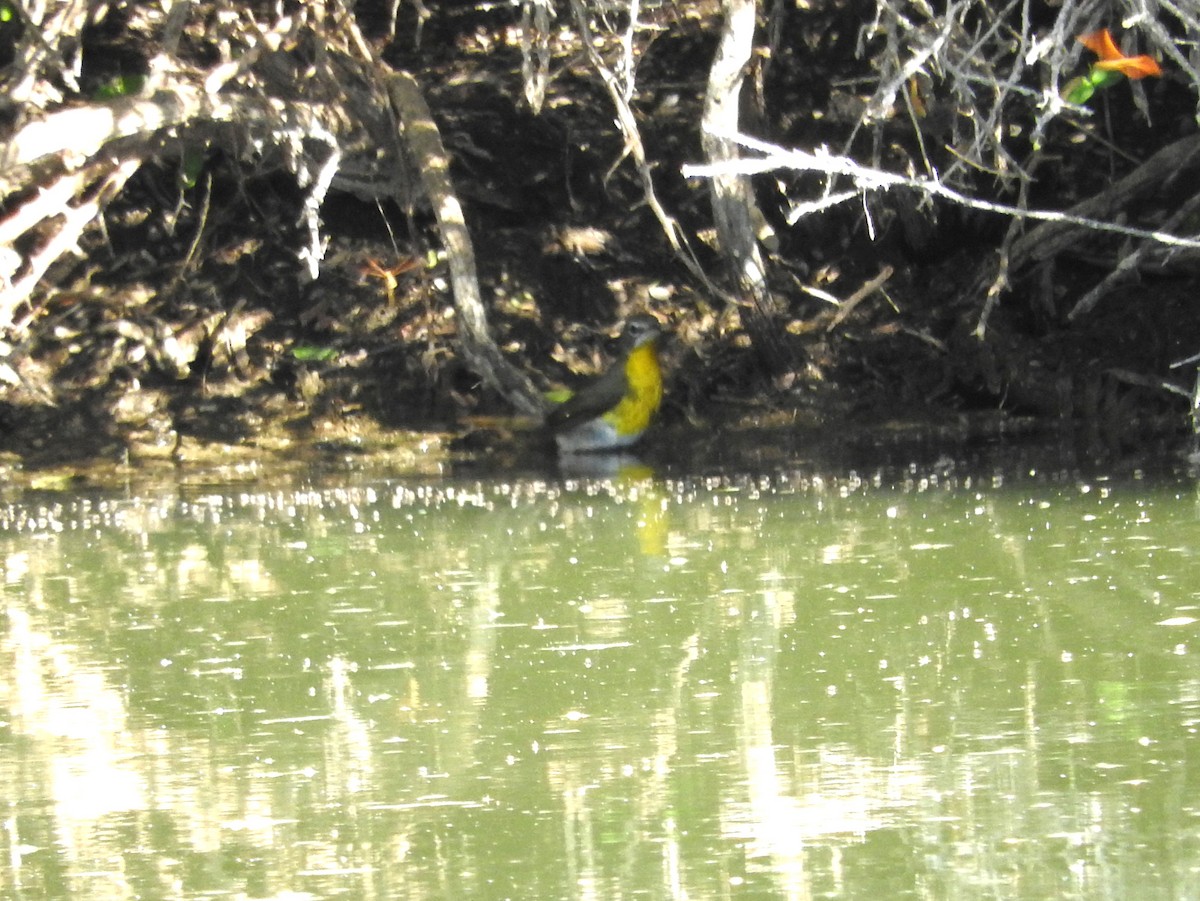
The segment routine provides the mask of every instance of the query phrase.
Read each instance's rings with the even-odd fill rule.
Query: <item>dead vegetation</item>
[[[1093,428],[1119,447],[1186,429],[1200,345],[1200,312],[1194,303],[1200,242],[1195,15],[1168,1],[1069,0],[1055,7],[962,0],[935,10],[922,2],[525,2],[518,8],[480,5],[127,3],[0,2],[0,130],[0,443],[15,461],[107,456],[185,457],[188,444],[352,434],[354,420],[444,429],[469,412],[513,408],[536,415],[545,383],[596,365],[604,331],[627,313],[649,309],[676,328],[669,415],[703,420],[725,401],[743,412],[789,410],[811,425],[859,415],[1000,410]],[[1152,57],[1162,76],[1103,60],[1076,39],[1110,27],[1122,58]],[[1079,79],[1095,80],[1094,94],[1079,102]]]

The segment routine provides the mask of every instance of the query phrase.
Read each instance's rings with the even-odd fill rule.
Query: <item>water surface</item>
[[[948,464],[923,470],[662,478],[635,464],[604,477],[416,483],[382,479],[265,490],[246,485],[172,486],[134,495],[26,493],[0,508],[4,617],[0,624],[0,775],[6,787],[2,894],[16,898],[1001,898],[1200,898],[1200,645],[1200,505],[1189,477],[1084,477],[1069,471],[963,472]]]

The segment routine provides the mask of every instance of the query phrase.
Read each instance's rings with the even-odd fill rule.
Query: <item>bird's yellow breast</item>
[[[618,435],[637,435],[646,429],[660,405],[663,392],[662,374],[655,345],[651,342],[632,350],[625,362],[626,390],[622,400],[603,418],[613,425]]]

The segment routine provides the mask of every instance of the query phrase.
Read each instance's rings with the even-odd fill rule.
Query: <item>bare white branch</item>
[[[1144,229],[1058,211],[1030,209],[967,195],[937,180],[927,177],[909,176],[861,165],[844,156],[836,156],[822,148],[812,152],[780,147],[746,135],[725,136],[747,148],[765,154],[761,157],[743,158],[710,164],[688,164],[683,167],[683,174],[688,178],[759,174],[780,170],[807,171],[847,177],[854,181],[858,194],[904,187],[966,207],[1030,220],[1070,224],[1097,231],[1113,233],[1179,247],[1200,248],[1200,240],[1156,230]]]

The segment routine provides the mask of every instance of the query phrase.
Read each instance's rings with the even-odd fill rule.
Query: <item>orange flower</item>
[[[1150,76],[1161,76],[1162,70],[1158,63],[1148,55],[1141,55],[1134,57],[1127,57],[1118,49],[1108,29],[1106,28],[1099,31],[1078,37],[1077,40],[1098,56],[1099,60],[1094,64],[1094,68],[1106,71],[1118,72],[1131,79],[1135,80]]]
[[[388,303],[394,302],[394,293],[398,285],[397,276],[404,274],[418,268],[420,261],[413,259],[406,259],[391,268],[386,268],[376,258],[367,258],[365,262],[360,268],[360,272],[363,276],[377,278],[384,282]]]

